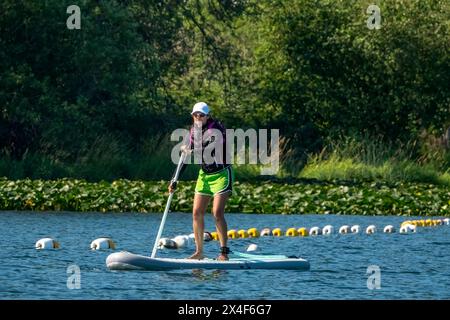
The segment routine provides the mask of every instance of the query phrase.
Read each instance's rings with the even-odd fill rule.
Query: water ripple
[[[260,253],[294,255],[304,257],[311,262],[310,272],[265,270],[218,271],[210,270],[184,270],[165,272],[136,271],[130,272],[108,271],[105,265],[105,259],[112,251],[91,251],[88,246],[92,240],[107,234],[115,240],[118,249],[146,255],[150,253],[161,218],[160,214],[101,214],[9,212],[1,212],[0,239],[4,245],[0,253],[0,299],[161,299],[165,300],[186,299],[249,299],[253,300],[304,299],[449,299],[450,280],[446,275],[450,274],[447,249],[450,242],[449,226],[434,228],[422,228],[415,234],[405,235],[380,233],[370,236],[364,234],[352,235],[338,235],[301,238],[278,238],[268,237],[253,239],[230,240],[231,249],[243,252],[250,243],[258,244]],[[322,226],[329,224],[335,226],[359,224],[363,227],[374,223],[379,231],[387,224],[399,225],[404,219],[400,217],[337,216],[297,215],[261,215],[227,214],[227,221],[230,228],[240,229],[274,227],[282,228]],[[172,237],[181,234],[191,233],[191,214],[170,213],[164,231],[164,236]],[[54,251],[38,251],[33,248],[37,239],[52,236],[61,243],[62,249]],[[381,273],[381,289],[368,290],[368,266],[378,266]],[[80,289],[69,289],[67,284],[72,274],[67,272],[69,266],[74,264],[80,267]],[[160,251],[158,255],[168,257],[187,257],[194,248],[188,248],[177,251]],[[214,257],[218,252],[218,242],[205,243],[206,255]],[[205,223],[208,230],[214,230],[214,221],[208,213]]]

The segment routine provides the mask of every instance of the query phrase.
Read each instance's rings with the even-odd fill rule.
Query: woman
[[[195,237],[196,251],[189,259],[203,259],[204,216],[211,198],[213,198],[213,213],[220,244],[220,253],[217,260],[228,260],[228,254],[231,252],[227,246],[227,224],[224,217],[224,212],[225,206],[232,192],[232,184],[234,180],[234,175],[231,164],[226,163],[226,130],[220,122],[212,118],[209,113],[209,108],[207,104],[203,102],[198,102],[194,106],[191,114],[193,118],[193,126],[190,132],[190,141],[189,146],[183,150],[189,153],[193,151],[200,154],[202,162],[197,181],[195,192],[193,210],[193,228]],[[172,180],[169,186],[169,192],[173,192],[177,186]],[[186,164],[183,164],[180,174],[184,171]],[[217,133],[221,136],[217,139]]]

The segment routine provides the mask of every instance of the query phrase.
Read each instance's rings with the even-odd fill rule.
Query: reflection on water
[[[192,271],[192,275],[198,279],[204,281],[212,280],[216,280],[223,276],[227,274],[226,270],[211,270],[197,269],[193,269]]]

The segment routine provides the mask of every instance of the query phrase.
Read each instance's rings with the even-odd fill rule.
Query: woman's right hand
[[[177,182],[173,181],[171,181],[168,188],[170,194],[171,193],[172,193],[176,190]]]
[[[187,155],[189,155],[192,151],[190,147],[186,145],[182,145],[180,149],[181,151]]]

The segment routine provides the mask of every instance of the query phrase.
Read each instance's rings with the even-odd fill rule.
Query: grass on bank
[[[300,177],[331,181],[332,180],[348,180],[371,181],[382,181],[390,183],[399,181],[408,182],[414,182],[429,183],[439,185],[445,185],[450,186],[450,174],[447,172],[442,173],[437,170],[431,165],[427,165],[421,166],[408,160],[404,160],[400,162],[389,160],[380,165],[375,165],[358,162],[354,159],[349,158],[345,159],[333,155],[329,158],[324,160],[313,158],[301,172]]]
[[[367,137],[356,138],[355,137],[345,139],[332,143],[319,154],[312,155],[298,177],[330,181],[335,180],[382,181],[387,183],[408,182],[427,183],[450,186],[450,172],[448,168],[450,163],[450,153],[444,149],[432,150],[425,150],[426,156],[416,155],[413,144],[399,145],[395,146],[378,139],[371,139]]]

